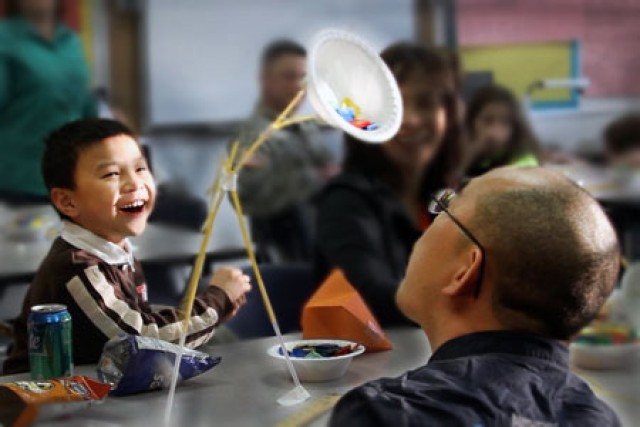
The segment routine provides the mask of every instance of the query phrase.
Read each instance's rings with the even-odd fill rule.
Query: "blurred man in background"
[[[312,222],[313,211],[310,200],[328,178],[337,173],[337,167],[323,140],[317,125],[313,122],[305,122],[276,131],[250,160],[240,174],[238,192],[245,211],[251,218],[253,238],[262,257],[272,262],[306,262],[310,260],[313,237]],[[260,99],[253,114],[242,126],[237,139],[241,150],[247,149],[289,103],[301,88],[306,72],[306,51],[302,46],[290,40],[278,40],[267,46],[262,55],[260,75]]]

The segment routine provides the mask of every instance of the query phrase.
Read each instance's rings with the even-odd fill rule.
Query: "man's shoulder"
[[[427,366],[397,378],[385,378],[370,382],[351,391],[342,398],[336,407],[332,416],[331,426],[351,425],[355,426],[376,425],[400,425],[404,426],[433,425],[448,425],[455,421],[462,421],[465,417],[465,412],[459,403],[465,401],[461,393],[460,399],[456,399],[457,389],[451,383],[440,375],[435,375]]]
[[[601,425],[619,426],[619,422],[615,414],[606,404],[599,400],[581,380],[570,376],[564,385],[558,388],[543,388],[531,396],[523,391],[537,388],[524,386],[522,395],[512,388],[506,401],[504,392],[518,382],[518,378],[504,379],[495,384],[484,373],[479,377],[479,371],[468,373],[468,361],[458,360],[442,364],[431,364],[408,373],[398,378],[386,378],[370,382],[347,393],[337,405],[332,417],[331,426],[397,425],[395,426],[448,425],[472,426],[477,425],[511,426],[516,425],[555,425],[561,417],[568,425],[596,426]],[[530,422],[526,424],[514,424],[514,419]],[[541,392],[551,400],[545,404]]]

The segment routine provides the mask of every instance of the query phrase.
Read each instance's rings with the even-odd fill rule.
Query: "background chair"
[[[260,265],[261,271],[270,299],[283,334],[300,330],[300,321],[303,306],[317,287],[311,266],[305,265],[267,265]],[[258,286],[249,266],[243,270],[252,278],[252,289],[247,298],[247,303],[241,309],[236,316],[225,324],[232,332],[242,339],[270,336],[274,335],[273,328],[265,310]]]

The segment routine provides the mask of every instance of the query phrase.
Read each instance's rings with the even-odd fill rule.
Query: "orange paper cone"
[[[382,351],[392,349],[392,345],[383,332],[377,321],[359,294],[348,281],[341,270],[334,270],[304,306],[302,317],[302,330],[304,339],[341,339],[353,341],[365,346],[368,352]]]

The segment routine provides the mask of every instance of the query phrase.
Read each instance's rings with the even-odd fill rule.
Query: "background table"
[[[640,175],[623,177],[614,169],[599,168],[583,164],[577,165],[547,165],[547,167],[553,169],[566,175],[592,194],[603,206],[612,220],[619,234],[625,257],[630,261],[640,259]]]
[[[626,369],[601,371],[585,370],[574,368],[574,372],[590,384],[594,392],[614,410],[619,417],[624,427],[634,427],[640,425],[640,361],[633,366]]]
[[[144,264],[174,264],[189,263],[193,261],[199,249],[202,237],[201,233],[159,225],[149,224],[142,235],[132,239],[135,249],[135,255]],[[31,242],[17,242],[3,239],[0,243],[0,283],[29,282],[35,274],[42,260],[46,255],[51,245],[51,240],[43,240]],[[244,258],[246,254],[241,241],[233,241],[216,239],[215,233],[209,244],[207,253],[209,262],[233,259]]]
[[[222,364],[199,377],[187,381],[177,389],[172,425],[189,427],[206,426],[272,426],[307,407],[311,401],[292,407],[281,407],[275,402],[278,397],[293,387],[282,361],[273,359],[266,354],[267,348],[276,343],[274,337],[217,346],[208,348],[211,353],[222,356]],[[355,358],[344,378],[333,382],[304,384],[314,399],[330,393],[343,393],[369,380],[384,377],[395,376],[424,364],[430,355],[430,350],[423,332],[417,329],[398,329],[386,331],[394,345],[394,351],[363,355]],[[161,425],[161,418],[167,396],[167,392],[152,392],[132,396],[106,399],[104,403],[75,414],[70,419],[40,425],[63,426],[140,426]],[[588,378],[615,395],[602,396],[618,413],[625,426],[635,426],[640,418],[640,371],[637,366],[627,371],[587,372]],[[83,366],[77,369],[77,374],[96,375],[92,367]],[[28,375],[0,377],[2,382],[24,379]],[[314,425],[326,425],[328,414],[317,421]],[[289,335],[287,339],[294,339],[297,335]]]

